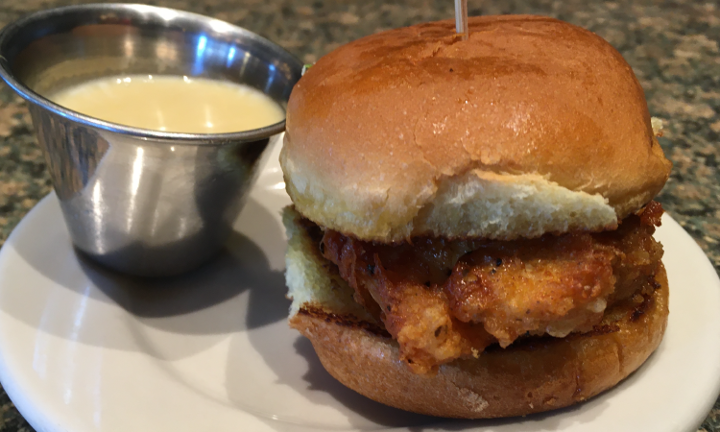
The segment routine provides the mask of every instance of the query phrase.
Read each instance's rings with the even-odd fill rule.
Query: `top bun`
[[[631,68],[614,48],[594,33],[558,20],[535,16],[485,16],[469,18],[470,38],[464,42],[456,35],[453,21],[427,23],[371,35],[341,47],[319,60],[300,80],[290,96],[287,113],[287,130],[281,158],[288,193],[301,213],[318,224],[366,240],[393,242],[421,235],[510,239],[579,230],[615,229],[619,220],[638,210],[662,189],[671,168],[654,135],[644,93]]]

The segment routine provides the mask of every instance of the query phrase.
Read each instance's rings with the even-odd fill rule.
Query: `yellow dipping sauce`
[[[249,86],[201,78],[174,76],[133,75],[129,76],[101,78],[62,90],[50,97],[53,102],[80,113],[103,120],[127,126],[161,131],[189,133],[224,133],[244,131],[268,126],[283,120],[285,116],[284,110],[264,93]]]

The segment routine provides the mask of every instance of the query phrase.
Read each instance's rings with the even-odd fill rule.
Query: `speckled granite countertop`
[[[720,133],[720,6],[710,1],[675,0],[663,2],[647,0],[624,0],[600,2],[535,0],[531,1],[469,1],[469,14],[526,13],[550,15],[587,28],[601,35],[617,48],[632,66],[644,87],[652,115],[665,120],[665,136],[660,140],[666,154],[674,162],[674,171],[659,199],[667,210],[695,239],[708,255],[716,268],[720,268],[720,177],[718,170],[720,148],[717,144]],[[202,13],[240,25],[277,42],[306,62],[312,62],[339,45],[374,32],[424,21],[453,18],[452,0],[401,0],[389,3],[377,0],[161,0],[148,3]],[[36,143],[25,104],[6,87],[0,84],[0,245],[15,226],[40,198],[50,192],[51,185],[42,155]],[[41,9],[82,2],[63,0],[1,0],[0,5],[0,27],[24,15]],[[0,432],[32,430],[14,408],[4,392],[0,392]],[[711,432],[720,432],[720,403],[718,401],[700,430]]]

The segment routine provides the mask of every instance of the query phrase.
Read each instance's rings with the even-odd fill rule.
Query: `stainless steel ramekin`
[[[183,273],[205,262],[220,250],[254,180],[264,150],[284,131],[285,121],[251,131],[223,134],[193,134],[150,131],[106,122],[63,108],[44,97],[66,87],[100,77],[129,74],[184,75],[250,84],[284,106],[301,72],[302,64],[288,52],[258,35],[216,19],[170,9],[130,4],[98,4],[57,8],[36,13],[5,27],[0,34],[0,77],[27,101],[72,240],[76,248],[99,262],[118,271],[142,276],[162,276]]]

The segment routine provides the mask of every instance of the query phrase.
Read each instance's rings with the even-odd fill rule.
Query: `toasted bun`
[[[562,339],[548,337],[531,339],[512,345],[506,349],[494,348],[480,354],[477,359],[457,360],[442,366],[435,377],[415,375],[399,358],[398,346],[352,299],[352,289],[334,274],[305,231],[297,225],[298,217],[294,211],[286,211],[285,217],[289,238],[289,252],[287,256],[287,279],[293,301],[290,324],[310,339],[323,365],[331,375],[348,387],[376,401],[405,410],[437,416],[468,418],[490,418],[522,415],[555,409],[583,401],[615,385],[639,367],[659,345],[667,323],[668,307],[668,288],[664,268],[655,276],[659,287],[649,300],[641,304],[614,306],[608,309],[602,327],[590,334],[572,335]]]
[[[671,165],[655,139],[643,91],[627,62],[607,42],[589,31],[551,18],[531,16],[490,16],[470,18],[470,40],[457,39],[452,21],[435,22],[383,32],[354,41],[321,58],[297,83],[288,103],[285,143],[281,156],[287,190],[299,211],[319,224],[365,240],[398,241],[415,235],[466,236],[506,239],[564,232],[576,229],[600,230],[609,228],[653,198],[667,181]]]

